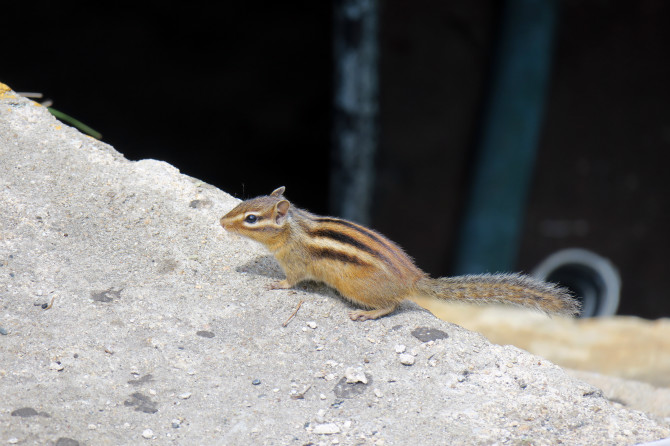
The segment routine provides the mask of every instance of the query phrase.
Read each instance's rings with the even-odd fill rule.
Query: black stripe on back
[[[397,253],[397,248],[390,246],[387,241],[371,231],[346,220],[339,219],[328,217],[320,217],[315,219],[316,221],[321,222],[339,224],[343,225],[355,230],[364,235],[372,239],[390,251],[399,261],[412,269],[416,268],[411,261],[401,254]]]
[[[369,265],[359,258],[354,256],[349,255],[345,253],[336,251],[331,249],[323,248],[315,249],[317,248],[310,248],[310,252],[317,257],[327,258],[337,260],[345,263],[349,263],[357,265]]]
[[[381,256],[378,252],[370,247],[352,237],[348,236],[348,235],[338,231],[325,229],[310,230],[310,234],[318,237],[322,237],[332,239],[340,242],[346,244],[351,245],[375,256]]]
[[[397,267],[383,254],[358,240],[344,233],[338,231],[326,229],[317,229],[315,230],[309,231],[309,234],[317,237],[321,237],[335,240],[344,244],[350,245],[355,247],[370,254],[374,257],[381,259],[397,272]]]

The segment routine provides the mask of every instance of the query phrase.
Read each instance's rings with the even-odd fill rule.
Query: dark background
[[[330,2],[228,2],[218,8],[202,2],[122,4],[92,8],[50,2],[4,5],[0,36],[3,46],[0,80],[17,91],[39,91],[54,101],[54,107],[89,124],[129,159],[159,158],[242,199],[268,193],[281,184],[287,186],[287,197],[300,206],[321,214],[327,211],[332,92],[332,12]],[[528,271],[556,249],[584,247],[610,259],[619,269],[624,283],[619,313],[649,317],[670,316],[670,233],[670,175],[666,172],[670,135],[670,3],[663,0],[611,1],[563,0],[561,8],[549,94],[517,269]],[[472,151],[476,144],[500,13],[499,1],[443,1],[382,2],[380,14],[380,139],[372,226],[402,245],[429,274],[450,274],[466,192]]]

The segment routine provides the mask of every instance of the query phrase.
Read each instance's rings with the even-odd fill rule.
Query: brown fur
[[[397,245],[377,232],[345,220],[329,217],[320,217],[292,206],[284,197],[282,186],[271,194],[242,202],[221,219],[221,225],[227,230],[260,242],[270,250],[286,274],[286,279],[275,284],[272,288],[289,288],[304,280],[321,281],[338,290],[342,296],[370,310],[349,313],[353,320],[375,319],[394,311],[401,301],[415,294],[441,299],[485,303],[499,302],[539,309],[548,313],[575,314],[579,309],[578,304],[565,289],[518,274],[490,274],[431,279],[415,265],[411,258]]]

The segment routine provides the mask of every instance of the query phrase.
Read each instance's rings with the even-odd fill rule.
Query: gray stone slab
[[[58,122],[42,107],[0,86],[0,325],[6,333],[0,339],[0,444],[68,444],[93,445],[178,444],[262,445],[347,444],[634,444],[668,437],[668,429],[639,412],[611,404],[599,390],[572,377],[553,364],[514,347],[493,345],[480,335],[439,320],[410,302],[389,317],[361,323],[348,320],[349,305],[328,289],[313,284],[297,290],[266,290],[266,285],[282,275],[276,264],[257,244],[225,234],[217,221],[237,200],[163,162],[152,160],[130,162],[110,147]],[[439,333],[425,343],[412,333]],[[302,299],[303,304],[286,328],[282,326]],[[415,357],[412,366],[400,361],[401,354]],[[220,163],[221,176],[237,166]],[[193,129],[193,144],[198,144],[198,129]]]

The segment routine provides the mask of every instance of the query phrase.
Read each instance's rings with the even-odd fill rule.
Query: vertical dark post
[[[558,16],[559,0],[507,0],[504,4],[496,59],[494,63],[488,105],[483,118],[482,132],[470,194],[459,240],[459,249],[455,272],[460,274],[511,270],[515,266],[527,199],[542,122],[545,98],[548,85],[553,51],[554,30]]]
[[[378,0],[334,0],[334,101],[333,144],[331,162],[330,197],[331,212],[336,215],[365,224],[369,224],[374,177],[374,159],[377,143],[378,87]]]

